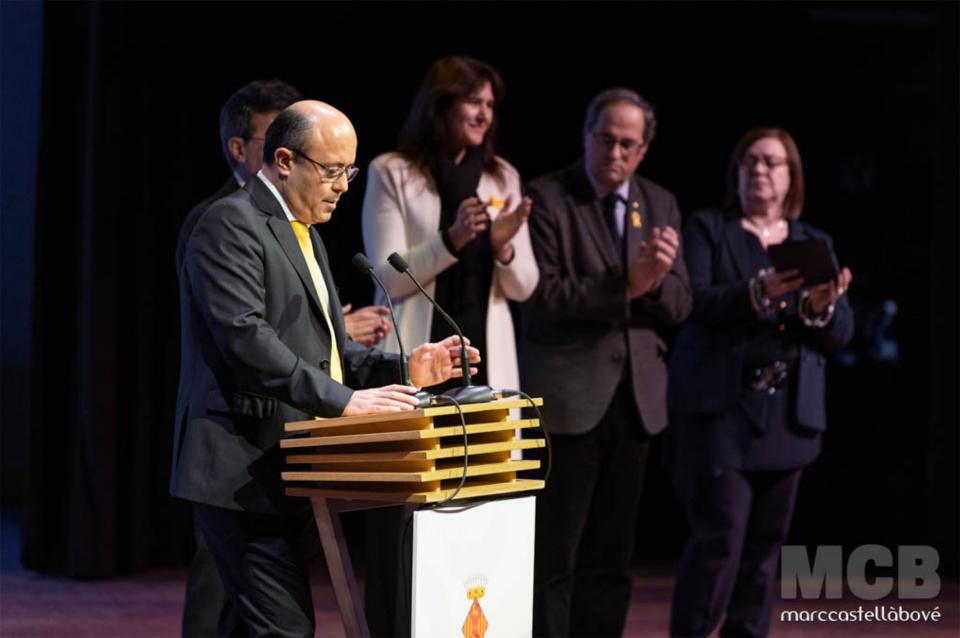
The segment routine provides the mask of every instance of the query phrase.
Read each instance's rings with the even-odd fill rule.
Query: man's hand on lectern
[[[398,412],[412,410],[418,405],[418,401],[412,396],[418,389],[408,386],[395,384],[381,387],[354,391],[343,411],[342,416],[352,416],[368,414]]]

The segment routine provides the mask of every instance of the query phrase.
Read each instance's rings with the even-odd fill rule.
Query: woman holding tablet
[[[768,248],[783,242],[819,239],[832,246],[829,236],[800,220],[804,200],[803,171],[797,146],[788,132],[778,128],[757,128],[746,133],[735,146],[728,168],[726,208],[695,212],[683,228],[684,251],[694,299],[694,310],[680,331],[670,361],[671,424],[667,431],[667,452],[677,493],[685,508],[691,532],[681,559],[673,597],[671,636],[707,636],[726,615],[720,635],[762,636],[767,633],[781,546],[787,534],[802,470],[818,456],[826,418],[824,403],[826,354],[847,344],[853,336],[853,315],[845,294],[853,277],[844,267],[833,281],[806,287],[797,269],[778,273],[771,266]]]

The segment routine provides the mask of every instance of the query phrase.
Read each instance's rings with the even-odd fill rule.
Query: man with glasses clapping
[[[650,438],[666,426],[666,330],[680,323],[691,310],[691,295],[679,241],[680,212],[673,194],[634,173],[649,149],[656,123],[652,105],[629,89],[611,89],[598,94],[588,106],[583,132],[584,157],[573,166],[532,181],[527,187],[533,203],[529,230],[540,273],[540,283],[525,308],[522,379],[529,394],[544,397],[544,424],[551,434],[553,461],[551,476],[538,500],[535,553],[534,636],[621,636],[632,586],[627,569],[634,545],[639,497]]]

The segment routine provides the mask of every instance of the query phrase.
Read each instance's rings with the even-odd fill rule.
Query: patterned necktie
[[[301,222],[294,220],[291,224],[301,249],[317,294],[320,300],[323,313],[331,339],[330,366],[329,376],[339,383],[343,382],[342,368],[335,334],[330,317],[329,300],[329,295],[320,272],[318,263],[315,257],[310,236],[309,227]]]

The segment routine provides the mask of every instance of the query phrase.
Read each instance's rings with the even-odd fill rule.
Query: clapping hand
[[[346,331],[355,342],[369,347],[375,345],[381,341],[390,333],[392,326],[389,320],[389,309],[383,306],[368,306],[351,312],[351,305],[347,304],[343,308],[345,327]]]
[[[512,259],[513,251],[511,241],[524,223],[529,217],[533,201],[528,197],[523,197],[520,203],[515,209],[511,210],[511,199],[508,195],[501,213],[493,220],[490,238],[492,250],[501,262],[508,262]]]
[[[668,226],[662,229],[656,227],[652,229],[648,240],[641,242],[639,253],[630,265],[628,273],[628,280],[631,298],[637,298],[657,287],[670,270],[679,252],[679,237],[674,228]]]
[[[489,217],[486,211],[486,204],[476,197],[470,197],[460,203],[454,223],[446,231],[456,250],[459,251],[478,234],[486,229],[489,222]]]

